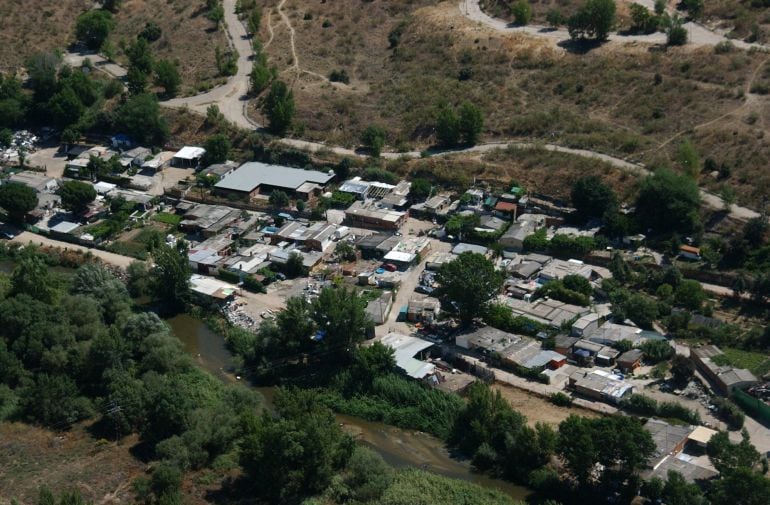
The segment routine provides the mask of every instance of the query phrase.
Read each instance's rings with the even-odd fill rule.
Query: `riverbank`
[[[386,424],[366,421],[357,417],[335,414],[337,421],[360,442],[378,452],[388,463],[397,468],[418,468],[442,476],[474,483],[486,488],[499,490],[516,500],[523,500],[532,493],[530,489],[474,472],[468,460],[459,459],[450,454],[442,440],[422,432],[397,428]],[[234,382],[238,380],[233,369],[233,357],[227,348],[223,336],[215,332],[203,321],[188,314],[181,314],[166,320],[173,332],[182,343],[185,350],[199,366],[221,380],[227,382]],[[271,405],[275,387],[257,387],[267,406]]]

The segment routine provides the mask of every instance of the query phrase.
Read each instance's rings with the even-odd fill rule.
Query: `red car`
[[[398,269],[397,266],[391,263],[386,263],[381,266],[386,270],[392,272],[396,271]]]

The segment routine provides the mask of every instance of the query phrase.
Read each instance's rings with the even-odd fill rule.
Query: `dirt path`
[[[561,43],[571,40],[568,31],[564,29],[553,29],[547,26],[537,25],[515,26],[504,20],[490,16],[482,10],[479,4],[480,0],[459,0],[459,6],[460,12],[469,19],[482,24],[497,31],[512,33],[523,33],[540,38],[547,39],[557,43]],[[724,41],[729,41],[736,47],[743,49],[755,48],[768,50],[768,46],[757,44],[749,44],[742,41],[730,40],[722,34],[697,23],[687,22],[682,26],[688,31],[688,46],[712,46]],[[615,32],[609,35],[609,41],[622,42],[639,42],[653,44],[666,44],[666,34],[658,32],[646,35],[626,35]],[[651,9],[655,6],[653,0],[635,0]]]
[[[132,263],[139,260],[109,252],[77,245],[52,239],[30,232],[23,232],[14,238],[9,242],[23,244],[32,244],[68,250],[77,250],[85,253],[89,252],[106,263],[125,269]]]
[[[211,105],[217,105],[224,116],[230,121],[239,127],[252,130],[261,126],[247,116],[246,109],[248,101],[249,81],[252,68],[252,54],[251,39],[248,35],[245,27],[235,12],[236,0],[223,0],[227,32],[234,49],[238,52],[237,73],[229,78],[224,85],[217,87],[206,93],[190,97],[178,98],[162,102],[163,106],[174,108],[186,107],[198,113],[205,114],[207,108]]]

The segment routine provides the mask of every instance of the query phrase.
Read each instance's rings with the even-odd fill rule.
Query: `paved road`
[[[117,267],[126,268],[132,263],[139,260],[105,251],[73,244],[56,240],[30,232],[23,232],[14,238],[9,242],[24,244],[32,244],[68,250],[76,250],[84,252],[89,252],[106,263]]]
[[[459,9],[464,16],[473,21],[478,22],[488,27],[498,31],[510,33],[525,33],[532,36],[551,40],[558,43],[570,40],[569,32],[564,29],[554,29],[541,25],[514,26],[504,20],[490,16],[483,11],[479,4],[479,0],[460,0]],[[712,46],[724,41],[729,41],[736,47],[743,49],[748,49],[753,47],[762,49],[767,47],[760,44],[750,44],[740,41],[727,39],[723,33],[717,32],[697,23],[688,22],[683,25],[688,32],[688,45],[695,46]],[[646,35],[624,35],[616,32],[609,35],[609,41],[630,42],[640,42],[654,44],[666,44],[666,34],[658,32]],[[651,9],[654,7],[654,0],[635,0]]]
[[[165,106],[176,108],[185,106],[204,115],[209,105],[217,105],[226,118],[241,128],[252,129],[259,127],[257,123],[248,118],[246,111],[246,106],[248,102],[249,78],[252,68],[252,55],[251,40],[248,36],[244,25],[235,13],[236,0],[223,0],[227,33],[232,45],[239,55],[237,63],[238,67],[236,75],[229,77],[226,84],[215,88],[206,93],[190,97],[173,99],[160,103]]]

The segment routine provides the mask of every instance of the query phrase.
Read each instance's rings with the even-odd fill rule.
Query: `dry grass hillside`
[[[674,163],[680,142],[690,139],[710,169],[724,162],[729,165],[729,177],[717,181],[704,172],[701,183],[718,191],[725,184],[735,189],[740,202],[757,204],[770,189],[770,175],[763,168],[770,159],[770,150],[764,138],[770,120],[766,97],[770,84],[766,54],[734,50],[720,53],[709,47],[666,49],[631,43],[612,43],[584,54],[571,53],[549,42],[517,34],[500,34],[462,18],[456,2],[408,1],[321,3],[311,0],[286,0],[283,11],[293,27],[297,61],[291,56],[290,31],[272,2],[266,2],[262,34],[271,63],[277,66],[283,79],[292,84],[297,102],[298,133],[308,138],[355,146],[365,126],[379,123],[389,131],[388,143],[393,149],[423,148],[432,143],[435,114],[440,104],[457,105],[466,99],[479,105],[485,112],[485,139],[536,139],[603,152],[647,163]],[[329,83],[325,78],[333,71],[346,70],[351,84]],[[392,48],[388,36],[398,28],[402,35]]]
[[[26,58],[37,52],[52,50],[65,47],[71,41],[77,16],[89,8],[93,2],[86,0],[0,0],[0,71],[13,72],[23,65]]]
[[[117,26],[110,38],[118,49],[123,41],[128,42],[134,39],[144,28],[149,20],[155,23],[163,30],[160,39],[151,43],[154,57],[169,59],[178,63],[183,82],[182,92],[193,93],[205,90],[219,83],[215,57],[216,46],[225,51],[228,47],[224,28],[218,29],[212,21],[206,19],[205,1],[177,0],[125,0],[116,16]],[[117,59],[124,64],[125,58],[119,50]]]

